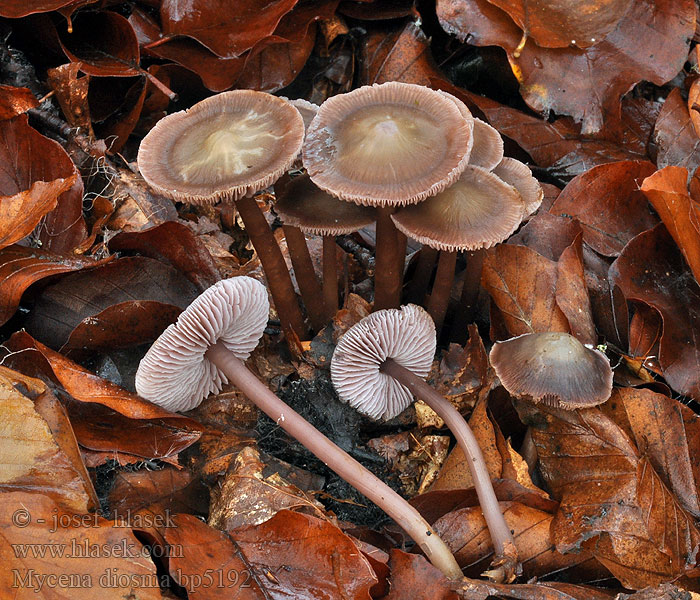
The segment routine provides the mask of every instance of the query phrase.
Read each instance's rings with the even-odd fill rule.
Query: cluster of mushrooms
[[[377,222],[375,312],[344,333],[331,361],[331,377],[339,397],[373,419],[392,419],[419,397],[443,418],[465,453],[494,546],[491,578],[510,582],[520,572],[515,543],[501,511],[479,447],[470,428],[456,409],[424,381],[436,353],[436,321],[441,322],[447,300],[433,291],[427,312],[414,304],[398,307],[407,235],[441,252],[437,274],[450,289],[458,250],[484,249],[507,238],[540,203],[543,192],[524,164],[503,157],[501,137],[491,127],[472,117],[465,105],[452,96],[420,86],[392,82],[363,88],[328,99],[320,108],[249,90],[221,93],[160,121],[142,142],[138,157],[140,172],[154,189],[176,200],[192,203],[234,202],[261,260],[282,326],[287,333],[304,331],[305,323],[281,251],[253,195],[274,183],[301,157],[307,173],[286,182],[274,208],[282,220],[297,279],[312,327],[321,328],[338,309],[338,288],[334,236]],[[238,277],[218,282],[193,302],[153,345],[139,365],[135,384],[140,395],[170,410],[188,411],[228,383],[233,384],[284,430],[393,518],[423,550],[429,560],[452,580],[463,575],[449,548],[413,507],[274,395],[244,364],[266,328],[269,306],[266,287],[252,278]],[[603,354],[583,346],[570,335],[557,333],[522,336],[494,346],[490,358],[504,386],[514,395],[570,408],[603,402],[611,394],[612,372]],[[319,283],[312,266],[303,233],[324,235],[324,278]]]

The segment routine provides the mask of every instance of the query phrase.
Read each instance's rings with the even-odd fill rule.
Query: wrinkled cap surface
[[[286,185],[283,192],[275,203],[275,210],[284,224],[297,227],[306,233],[320,235],[340,235],[353,232],[371,224],[376,220],[375,209],[344,201],[332,196],[315,185],[306,174],[295,178]]]
[[[334,96],[325,101],[308,129],[303,151],[303,163],[314,183],[334,196],[361,204],[376,206],[396,206],[416,203],[443,190],[457,179],[467,164],[472,142],[473,119],[464,117],[454,102],[443,95],[424,86],[395,82],[360,87],[350,93]]]
[[[529,167],[523,163],[513,158],[506,157],[493,169],[493,173],[507,183],[515,187],[519,192],[524,202],[525,217],[531,214],[540,206],[544,196],[543,189],[533,175]]]
[[[497,375],[508,392],[517,397],[526,397],[534,401],[569,409],[593,406],[603,403],[610,397],[612,391],[613,373],[608,361],[603,352],[587,348],[571,335],[560,332],[526,334],[495,344],[490,353],[490,361]]]
[[[379,370],[385,359],[390,358],[420,377],[428,376],[435,352],[436,340],[434,323],[426,311],[415,305],[407,305],[397,309],[380,310],[364,318],[345,333],[336,348],[331,363],[331,376],[333,384],[340,398],[362,413],[373,419],[390,419],[398,415],[413,402],[412,394],[406,387]]]
[[[171,411],[186,411],[198,406],[210,393],[218,393],[227,379],[205,356],[206,350],[219,341],[240,360],[246,360],[258,343],[267,324],[269,309],[269,302],[265,286],[251,277],[240,276],[220,281],[201,294],[178,318],[177,322],[169,326],[151,347],[140,363],[136,375],[136,390],[142,397]]]
[[[469,165],[455,184],[437,195],[419,204],[402,208],[391,216],[397,228],[406,235],[433,248],[446,251],[471,250],[490,247],[504,240],[512,234],[521,223],[523,215],[523,201],[516,189],[485,169]]]
[[[141,173],[150,186],[162,194],[179,201],[197,204],[211,204],[221,199],[234,200],[269,186],[286,171],[300,151],[304,136],[304,126],[302,117],[298,110],[288,102],[266,93],[249,90],[236,90],[215,95],[196,104],[188,110],[174,113],[160,120],[142,141],[138,154],[138,163]]]

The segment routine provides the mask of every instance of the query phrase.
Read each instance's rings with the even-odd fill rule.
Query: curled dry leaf
[[[66,510],[85,513],[99,504],[89,476],[82,462],[73,431],[62,406],[43,382],[0,366],[0,405],[3,416],[3,424],[0,436],[0,491],[40,491]]]
[[[85,11],[77,14],[72,21],[72,32],[65,31],[62,25],[56,28],[63,51],[72,62],[79,62],[81,71],[89,75],[104,77],[129,77],[141,74],[139,46],[136,36],[128,20],[116,12],[108,11]]]
[[[696,451],[700,441],[700,422],[697,415],[683,403],[647,389],[621,388],[613,390],[611,401],[602,406],[602,410],[607,414],[635,441],[638,448],[643,449],[655,471],[673,493],[683,508],[697,519],[700,515],[700,457]]]
[[[654,128],[653,138],[658,149],[656,162],[659,169],[669,166],[679,166],[687,168],[691,173],[700,165],[700,138],[693,127],[687,105],[683,100],[679,89],[673,89],[664,102]]]
[[[505,244],[501,244],[487,252],[483,267],[482,284],[489,293],[501,312],[509,333],[513,336],[534,332],[555,331],[569,332],[569,324],[564,314],[556,303],[557,264],[542,256],[530,248]]]
[[[549,0],[545,2],[530,0],[488,0],[493,4],[505,11],[523,31],[525,36],[531,36],[538,46],[549,48],[564,48],[574,45],[579,48],[587,48],[599,42],[616,27],[631,5],[631,0]]]
[[[700,212],[696,202],[690,197],[687,187],[688,172],[685,168],[677,167],[667,167],[644,179],[641,190],[649,200],[680,249],[697,282],[700,282],[700,227],[696,219]]]
[[[26,114],[0,122],[0,164],[4,165],[0,172],[0,234],[0,248],[7,246],[29,235],[43,217],[56,206],[59,200],[76,182],[78,178],[77,170],[63,148],[56,142],[48,139],[29,126]]]
[[[649,210],[645,197],[639,190],[644,178],[654,173],[654,165],[646,161],[620,161],[594,167],[573,179],[561,192],[550,209],[551,213],[575,218],[580,222],[583,232],[583,240],[596,251],[606,256],[618,256],[624,245],[636,235],[653,227],[658,221]]]
[[[688,43],[695,29],[695,8],[693,0],[640,0],[635,6],[602,41],[587,49],[567,48],[542,48],[532,43],[526,43],[518,58],[514,55],[522,36],[520,30],[507,14],[486,0],[440,0],[437,4],[438,17],[444,29],[471,44],[479,46],[499,45],[506,50],[513,71],[520,83],[522,97],[535,110],[547,113],[551,111],[570,115],[582,124],[582,133],[586,135],[598,133],[604,126],[620,124],[620,98],[643,79],[660,85],[674,77],[682,67],[688,52]]]
[[[501,502],[501,507],[508,526],[513,532],[515,542],[523,569],[523,575],[527,580],[536,577],[540,580],[548,576],[560,577],[563,573],[568,581],[587,581],[606,578],[609,574],[586,550],[573,554],[561,554],[556,550],[550,534],[553,514],[518,502]],[[487,568],[492,557],[493,549],[481,508],[477,506],[453,511],[437,520],[434,524],[435,529],[453,551],[460,566],[467,569],[465,575],[477,577]]]
[[[637,449],[624,430],[597,408],[570,411],[518,401],[517,407],[522,419],[531,426],[533,440],[537,448],[541,473],[553,494],[561,503],[552,526],[552,535],[559,552],[575,551],[581,547],[588,549],[626,588],[637,589],[675,579],[694,567],[700,543],[700,534],[691,515],[686,512],[655,471],[648,457]]]
[[[66,349],[104,349],[124,347],[152,341],[200,294],[197,288],[172,267],[150,258],[135,256],[116,259],[93,270],[70,274],[42,291],[27,322],[27,330],[37,339],[56,349],[65,345]]]
[[[225,58],[237,58],[263,39],[273,34],[282,17],[294,8],[299,0],[273,0],[265,5],[264,10],[254,0],[245,0],[238,2],[235,11],[229,10],[230,6],[226,0],[209,1],[205,0],[166,0],[161,4],[160,13],[164,34],[169,37],[177,35],[191,37],[200,42],[215,54]]]
[[[653,229],[638,235],[630,242],[610,268],[610,281],[621,289],[626,299],[642,301],[659,311],[663,320],[663,328],[658,357],[667,383],[679,393],[700,399],[700,349],[697,345],[697,333],[700,329],[700,286],[692,276],[673,240],[663,225],[659,224]]]
[[[76,435],[85,439],[86,447],[96,446],[95,450],[110,450],[121,443],[124,452],[152,458],[173,456],[196,441],[201,433],[201,426],[190,419],[167,411],[110,382],[99,377],[33,339],[26,332],[16,332],[3,346],[8,353],[4,359],[4,363],[20,371],[42,379],[51,385],[59,385],[77,404],[69,405],[69,413],[74,413]],[[123,432],[120,437],[113,435],[114,429]],[[80,403],[88,403],[87,407],[80,407]]]
[[[265,465],[261,460],[257,450],[250,446],[243,449],[232,463],[225,477],[213,495],[208,524],[218,529],[229,530],[244,526],[260,524],[268,520],[281,510],[297,509],[323,516],[323,507],[296,486],[288,482],[278,473],[264,474]]]
[[[251,569],[255,579],[271,597],[311,598],[340,597],[350,600],[370,600],[369,590],[377,581],[370,564],[352,539],[331,523],[311,516],[289,511],[282,511],[261,525],[244,527],[229,532]]]
[[[64,256],[48,251],[15,245],[0,250],[0,325],[10,319],[19,305],[23,293],[29,286],[38,281],[49,276],[98,266],[109,261],[111,257],[99,261],[94,259],[80,256]]]
[[[3,508],[0,514],[0,558],[5,567],[0,572],[0,589],[13,590],[15,598],[44,597],[63,598],[66,590],[70,590],[70,598],[74,600],[95,600],[95,590],[102,589],[105,598],[108,588],[116,589],[120,577],[129,582],[132,590],[137,590],[138,600],[161,600],[156,568],[142,545],[133,534],[129,526],[114,526],[114,522],[91,514],[69,512],[62,509],[46,496],[37,493],[11,492],[0,495]],[[92,558],[88,560],[77,560],[73,553],[93,549],[109,549],[109,557]],[[45,554],[38,554],[36,541],[51,538],[51,548],[44,547]],[[18,586],[17,576],[27,584]],[[60,524],[53,532],[53,523]],[[59,526],[70,522],[73,526]],[[16,554],[17,549],[24,550]]]

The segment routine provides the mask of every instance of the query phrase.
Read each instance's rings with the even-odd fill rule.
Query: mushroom
[[[335,96],[323,103],[308,130],[302,154],[304,165],[315,185],[342,200],[378,207],[374,310],[399,306],[403,259],[400,255],[399,237],[390,217],[396,207],[420,202],[444,189],[457,179],[467,165],[472,143],[472,121],[462,115],[456,105],[443,95],[423,86],[396,82],[360,87],[352,92]]]
[[[432,563],[451,579],[462,578],[461,571],[449,549],[430,526],[410,504],[321,433],[278,398],[243,363],[257,344],[266,325],[269,306],[265,287],[250,277],[237,277],[219,282],[201,294],[155,342],[141,362],[136,375],[136,390],[145,398],[170,410],[188,410],[194,408],[210,393],[217,393],[225,382],[233,384],[284,430],[296,439],[340,476],[383,509],[418,543]]]
[[[346,332],[336,347],[331,363],[331,378],[339,397],[364,414],[374,419],[390,419],[397,415],[413,402],[413,395],[421,399],[440,416],[455,436],[467,459],[481,507],[493,541],[495,553],[494,568],[488,575],[501,580],[511,581],[519,571],[520,567],[512,534],[506,523],[497,500],[481,450],[471,428],[453,405],[434,390],[422,378],[429,373],[436,347],[435,327],[428,313],[416,305],[407,305],[399,309],[389,309],[376,312],[361,320]]]
[[[421,303],[430,277],[437,250],[439,250],[438,266],[428,306],[439,333],[447,310],[455,271],[457,250],[469,251],[463,293],[462,323],[456,323],[458,329],[466,329],[478,294],[483,254],[481,250],[486,249],[510,236],[520,224],[522,220],[539,206],[543,195],[542,189],[532,176],[527,166],[514,159],[503,157],[503,141],[497,130],[479,119],[473,118],[463,102],[447,92],[438,91],[455,104],[465,120],[473,122],[473,143],[468,166],[458,180],[450,187],[419,205],[399,210],[392,218],[398,229],[432,249],[421,253],[416,271],[418,280],[412,288],[412,299]]]
[[[181,112],[174,113],[160,120],[144,138],[138,151],[138,164],[142,175],[149,185],[162,194],[175,200],[195,204],[212,204],[221,200],[235,203],[252,243],[261,260],[275,305],[284,329],[302,337],[304,330],[304,321],[283,256],[263,215],[253,197],[254,193],[271,185],[292,165],[300,150],[304,136],[304,122],[298,110],[284,100],[266,93],[249,90],[235,90],[210,97]]]
[[[335,236],[353,232],[374,222],[376,218],[374,209],[340,200],[328,194],[316,186],[306,174],[295,178],[287,184],[277,199],[275,210],[281,218],[295,271],[304,302],[308,309],[317,310],[316,302],[322,300],[325,310],[313,319],[317,330],[324,326],[335,314],[338,308],[338,278],[336,264],[336,249]],[[323,235],[323,292],[321,297],[316,290],[318,284],[303,234]]]
[[[605,355],[596,349],[589,348],[568,333],[558,332],[524,334],[501,342],[496,342],[490,352],[490,362],[505,389],[514,397],[569,410],[594,406],[606,401],[612,394],[613,372]],[[528,428],[520,451],[532,472],[537,462],[537,452],[533,442],[531,428]]]
[[[597,349],[588,348],[570,334],[561,332],[545,332],[524,334],[501,342],[496,342],[490,352],[490,361],[503,386],[513,396],[570,410],[598,405],[606,401],[612,394],[613,372],[605,355]]]
[[[524,204],[518,191],[492,173],[480,167],[469,165],[457,182],[437,195],[419,204],[403,208],[394,214],[392,218],[397,228],[408,236],[441,252],[434,284],[428,305],[428,310],[435,321],[436,327],[440,331],[446,311],[454,277],[457,252],[461,250],[470,251],[490,247],[508,238],[521,223],[524,212]]]

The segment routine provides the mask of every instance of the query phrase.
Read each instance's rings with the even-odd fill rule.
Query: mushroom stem
[[[332,319],[338,310],[338,279],[335,237],[330,235],[323,235],[323,296],[327,320]]]
[[[217,343],[206,352],[206,358],[219,368],[230,381],[286,432],[300,442],[311,452],[346,481],[379,506],[417,542],[433,565],[440,569],[445,576],[452,580],[462,579],[462,572],[448,547],[418,512],[409,503],[320,432],[276,396],[237,358],[221,343]]]
[[[401,274],[398,269],[399,259],[399,247],[396,227],[391,218],[394,209],[386,207],[377,207],[375,278],[375,295],[373,311],[399,307],[401,286]]]
[[[457,251],[441,251],[439,256],[438,265],[427,309],[435,324],[436,334],[439,340],[442,327],[449,303],[454,277],[457,255]]]
[[[282,225],[299,289],[313,329],[317,332],[326,325],[326,312],[323,301],[321,285],[315,272],[304,234],[299,228],[284,224]]]
[[[252,195],[247,195],[236,201],[236,206],[242,219],[251,241],[261,261],[275,307],[279,315],[283,331],[287,332],[291,331],[301,339],[305,339],[306,330],[303,318],[292,283],[290,274],[276,240],[265,218]]]
[[[480,249],[468,253],[463,287],[460,300],[461,310],[457,311],[457,315],[454,322],[453,329],[453,339],[459,343],[464,343],[468,335],[467,326],[475,320],[482,273],[482,269],[485,257],[485,249]]]
[[[380,371],[392,377],[405,386],[418,398],[422,400],[440,416],[455,436],[466,457],[480,504],[493,542],[495,555],[493,565],[499,567],[496,571],[505,577],[505,581],[512,581],[520,570],[516,548],[512,534],[506,523],[495,494],[482,452],[470,427],[454,406],[419,377],[389,357],[380,367]]]
[[[432,248],[424,244],[419,253],[418,261],[407,291],[407,302],[415,304],[422,305],[429,285],[435,263],[438,256],[438,250]]]

